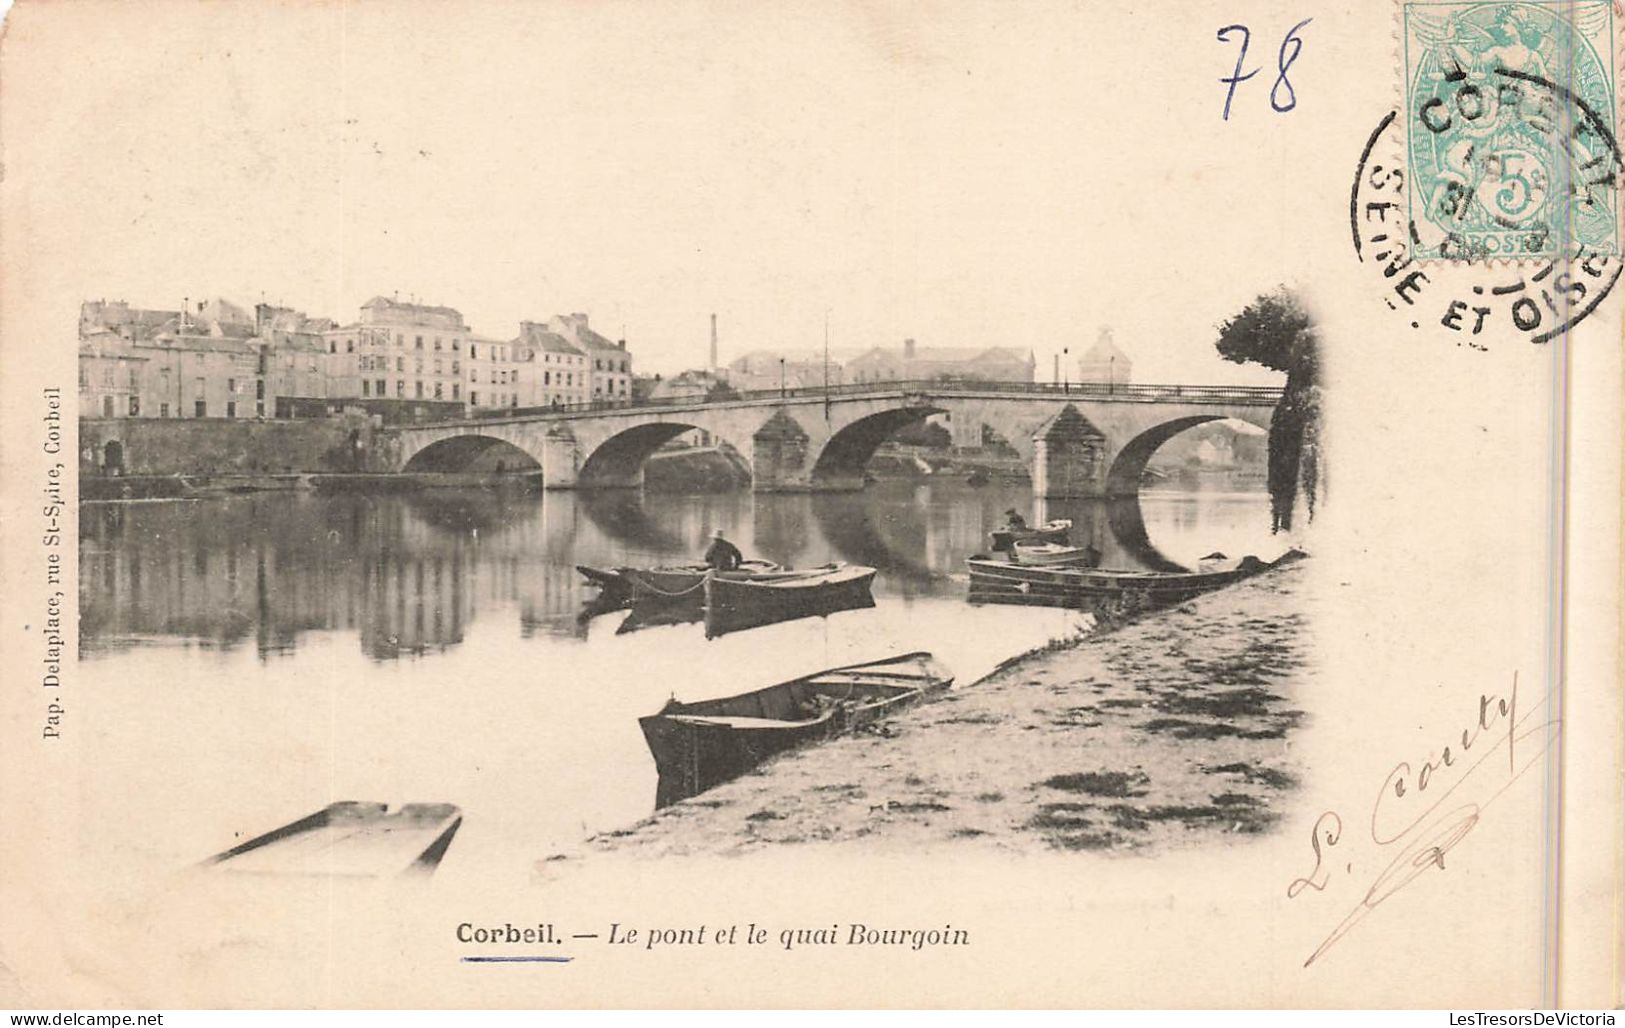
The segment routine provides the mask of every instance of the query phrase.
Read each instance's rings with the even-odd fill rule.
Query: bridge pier
[[[811,449],[809,434],[784,410],[780,408],[753,433],[751,463],[752,491],[762,493],[812,491],[809,464]]]
[[[560,422],[549,427],[542,437],[541,457],[544,490],[576,489],[582,460],[576,438],[568,423]]]
[[[1032,480],[1035,497],[1043,498],[1094,498],[1106,495],[1106,438],[1070,402],[1060,412],[1040,426],[1033,436],[1034,446]]]

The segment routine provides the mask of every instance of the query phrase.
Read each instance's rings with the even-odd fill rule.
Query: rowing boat
[[[1126,571],[1082,568],[1062,565],[1026,565],[978,556],[969,558],[970,602],[1067,607],[1081,609],[1154,607],[1182,601],[1235,582],[1303,555],[1294,549],[1272,563],[1250,556],[1206,570],[1187,572]]]
[[[838,667],[735,696],[684,704],[672,698],[659,713],[638,720],[660,775],[656,802],[659,807],[692,796],[748,771],[772,755],[797,746],[833,737],[888,715],[929,692],[952,684],[952,675],[927,652],[915,652],[881,660]]]
[[[278,875],[320,875],[340,877],[380,877],[405,874],[428,875],[436,869],[462,823],[461,808],[449,803],[408,804],[391,813],[385,803],[342,801],[244,842],[204,861],[228,871]]]
[[[812,616],[824,616],[841,611],[874,607],[871,586],[877,569],[858,565],[831,564],[824,567],[798,572],[782,571],[767,575],[742,576],[734,573],[714,573],[704,580],[704,604],[707,638],[713,638],[731,632]]]
[[[1024,542],[1068,544],[1072,522],[1067,519],[1054,519],[1041,526],[1026,528],[1006,528],[991,532],[992,549],[996,552],[1009,552],[1015,544]]]
[[[698,604],[698,587],[711,567],[702,563],[640,568],[627,567],[605,568],[577,564],[576,569],[589,583],[599,588],[598,606],[608,608],[626,607],[641,596],[683,596],[693,592]],[[770,573],[779,570],[779,565],[766,560],[744,560],[737,572],[748,574]]]

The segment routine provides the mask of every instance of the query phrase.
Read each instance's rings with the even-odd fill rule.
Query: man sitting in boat
[[[1013,531],[1025,530],[1028,526],[1023,516],[1013,508],[1006,510],[1007,522],[1006,529]]]
[[[725,538],[722,529],[717,529],[713,534],[712,542],[704,554],[703,560],[708,567],[722,571],[730,571],[738,568],[742,562],[743,558],[741,551]]]

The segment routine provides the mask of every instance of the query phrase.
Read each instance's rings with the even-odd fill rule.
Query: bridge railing
[[[873,394],[976,395],[994,394],[1011,395],[1074,396],[1109,402],[1175,402],[1260,405],[1273,404],[1283,393],[1280,387],[1079,383],[993,382],[922,380],[890,380],[795,388],[735,391],[719,396],[673,396],[627,401],[606,400],[473,411],[467,420],[483,421],[553,415],[632,411],[764,400],[803,400]]]

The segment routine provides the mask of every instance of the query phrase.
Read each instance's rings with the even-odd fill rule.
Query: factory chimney
[[[717,315],[713,312],[710,316],[710,335],[709,368],[714,371],[719,367],[718,347]]]

